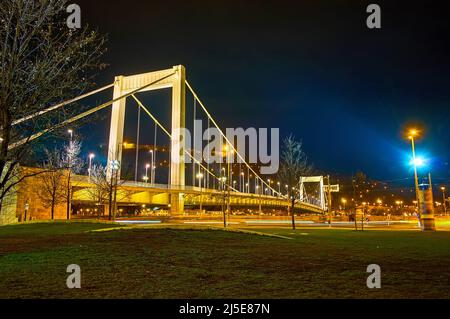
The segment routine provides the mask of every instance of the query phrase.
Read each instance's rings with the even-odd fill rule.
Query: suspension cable
[[[151,118],[166,134],[172,141],[173,139],[172,135],[169,132],[156,118],[143,104],[134,94],[131,95],[139,105]],[[184,152],[202,168],[206,171],[206,167],[195,158],[188,150],[184,149]],[[209,174],[215,178],[220,181],[220,178],[213,173],[208,171],[208,175]],[[238,192],[236,189],[230,186],[230,189],[236,192]]]
[[[225,135],[204,105],[192,87],[186,79],[186,85],[200,105],[208,117],[219,131],[222,136],[232,149],[237,155],[241,161],[243,161],[246,165],[255,175],[255,177],[259,178],[262,182],[265,185],[275,193],[280,195],[281,196],[283,195],[281,194],[273,188],[260,177],[259,174],[254,171],[242,156],[237,150],[234,145],[230,142],[226,135]]]
[[[32,119],[36,117],[38,117],[47,113],[58,109],[69,104],[71,104],[85,98],[103,91],[108,89],[114,86],[114,82],[113,84],[111,84],[95,90],[79,96],[56,105],[30,115],[23,118],[17,120],[12,123],[13,126],[20,124],[24,122]]]
[[[108,102],[102,104],[96,107],[69,119],[50,128],[41,131],[29,137],[23,139],[15,143],[11,144],[8,148],[10,150],[23,145],[41,137],[42,136],[48,133],[56,130],[67,125],[75,122],[81,119],[105,108],[109,106],[118,101],[133,95],[145,89],[174,75],[176,73],[172,71],[172,73],[157,80],[151,82],[141,87],[130,92],[120,96]]]
[[[137,125],[136,140],[136,152],[135,157],[136,155],[135,162],[135,182],[139,181],[138,180],[138,175],[139,157],[140,139],[140,134],[141,116],[141,109],[142,108],[138,107]]]
[[[197,109],[196,100],[194,97],[193,104],[193,133],[194,143],[192,146],[192,155],[195,156],[196,152],[195,146],[197,145],[195,144],[196,138],[196,115]],[[195,163],[192,163],[192,178],[193,186],[196,186],[196,167]]]
[[[156,149],[157,141],[157,126],[155,122],[154,133],[154,137],[153,154],[153,159],[154,165],[152,168],[153,172],[152,177],[153,178],[152,185],[154,185],[156,180],[156,176],[157,158],[157,147]]]

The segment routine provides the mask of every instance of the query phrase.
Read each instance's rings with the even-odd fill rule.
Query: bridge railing
[[[228,191],[190,186],[182,186],[163,184],[154,184],[146,182],[125,181],[119,185],[123,187],[161,191],[187,193],[199,195],[206,194],[218,196],[228,195]],[[265,201],[286,201],[287,205],[287,198],[278,196],[273,196],[262,194],[257,194],[235,191],[231,191],[229,196],[251,199],[257,199]],[[82,186],[82,184],[87,187],[92,186],[88,176],[80,175],[75,175],[73,178],[75,182],[78,186]],[[319,201],[313,198],[305,198],[303,202],[298,204],[314,207],[321,207]]]

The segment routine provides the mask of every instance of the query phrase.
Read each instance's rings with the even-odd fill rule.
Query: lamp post
[[[68,132],[70,136],[70,141],[72,144],[73,140],[73,135],[74,131],[71,129],[69,129]]]
[[[258,184],[256,187],[256,193],[260,194],[259,195],[259,214],[263,213],[262,212],[262,186],[261,188]]]
[[[154,176],[155,170],[154,155],[154,151],[152,150],[150,150],[151,158],[151,166],[148,167],[151,167],[151,178],[150,176],[151,185],[153,185],[155,180]]]
[[[110,167],[112,172],[111,177],[110,189],[109,200],[110,209],[109,214],[109,219],[111,220],[115,220],[116,216],[117,207],[117,189],[119,176],[120,166],[121,166],[120,161],[116,160],[114,160],[110,162]]]
[[[225,184],[227,183],[227,178],[224,176],[220,178],[221,184],[223,185],[222,188],[223,195],[222,210],[223,216],[224,228],[228,227],[227,226],[226,212],[225,208],[226,192]]]
[[[71,179],[72,175],[72,169],[73,149],[73,130],[69,128],[68,133],[70,134],[70,138],[68,162],[68,168],[67,189],[67,203],[66,210],[67,220],[70,220],[71,213],[72,199]]]
[[[200,200],[200,214],[202,214],[203,210],[203,202],[202,185],[203,187],[202,183],[204,176],[204,174],[200,172],[196,175],[196,176],[199,181],[200,193],[201,191]]]
[[[419,185],[418,180],[417,165],[418,163],[416,158],[415,149],[415,139],[418,135],[418,131],[416,129],[412,129],[409,133],[409,138],[411,141],[412,152],[413,160],[414,171],[415,185],[415,189],[418,213],[420,214],[420,210],[419,191]]]
[[[226,145],[224,149],[225,151],[227,161],[228,175],[227,179],[228,181],[228,193],[227,210],[228,214],[230,214],[231,206],[231,195],[232,179],[233,177],[231,167],[231,160],[232,160],[231,156],[234,156],[234,151],[227,146]]]
[[[149,180],[148,173],[148,169],[151,167],[150,164],[146,164],[145,169],[145,173],[144,180],[147,184]]]
[[[445,193],[446,189],[445,187],[441,187],[441,190],[443,194],[443,201],[444,213],[447,214],[446,199],[446,197]]]
[[[91,153],[90,155],[89,153],[89,167],[88,169],[89,181],[91,180],[92,164],[93,159],[95,158],[95,154]]]
[[[201,172],[196,175],[196,176],[199,181],[199,187],[202,191],[202,181],[204,177],[203,172],[202,174]]]
[[[347,200],[344,198],[343,197],[341,201],[344,206],[344,213],[346,209],[346,206]]]

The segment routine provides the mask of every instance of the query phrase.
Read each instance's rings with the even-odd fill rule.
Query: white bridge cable
[[[265,182],[265,180],[259,176],[259,174],[254,170],[251,167],[237,150],[235,147],[229,140],[222,130],[218,125],[209,112],[192,87],[187,80],[185,81],[186,85],[200,105],[208,117],[215,126],[218,129],[222,136],[239,158],[247,167],[247,168],[255,174],[255,178],[257,178],[261,180],[263,184],[267,186],[274,194],[278,194],[283,197],[284,197],[284,195],[273,188],[272,187],[272,186]]]
[[[173,139],[171,134],[158,120],[143,104],[134,94],[130,95],[133,97],[138,104],[151,118],[163,131],[171,140]],[[220,182],[222,182],[220,177],[216,176],[213,172],[207,170],[207,168],[191,154],[188,150],[184,149],[185,154],[193,160],[197,164],[206,171],[207,171],[209,175],[213,176],[215,178]],[[235,192],[239,192],[236,189],[231,186],[228,187]]]
[[[25,117],[17,120],[12,123],[13,126],[17,125],[32,119],[36,117],[38,117],[52,111],[56,110],[69,104],[71,104],[78,101],[93,95],[108,89],[114,86],[114,83],[103,87],[90,92],[84,94],[77,97],[58,104],[41,111],[35,113]]]
[[[11,144],[8,148],[10,150],[23,145],[41,137],[42,136],[50,132],[67,125],[75,122],[83,118],[99,111],[111,105],[116,102],[133,95],[149,87],[174,75],[174,72],[170,74],[143,86],[126,94],[120,96],[112,100],[102,104],[67,120],[50,128],[41,131],[27,138],[25,138],[15,143]]]

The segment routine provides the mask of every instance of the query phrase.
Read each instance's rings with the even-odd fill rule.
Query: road
[[[180,225],[203,226],[208,226],[219,227],[223,225],[223,220],[216,218],[185,218],[169,219],[157,218],[155,219],[147,219],[143,220],[133,219],[120,219],[116,222],[123,224],[144,225]],[[279,220],[260,218],[254,218],[250,219],[233,217],[228,222],[228,226],[234,228],[290,228],[292,223],[290,219],[283,219]],[[372,221],[364,224],[364,229],[391,230],[421,230],[417,221]],[[344,229],[355,229],[355,222],[334,221],[330,224],[305,220],[297,220],[296,224],[298,228],[320,228],[327,229],[331,228]],[[450,231],[450,222],[447,220],[437,220],[436,225],[437,229],[443,231]],[[361,222],[358,222],[358,228],[361,229]]]

